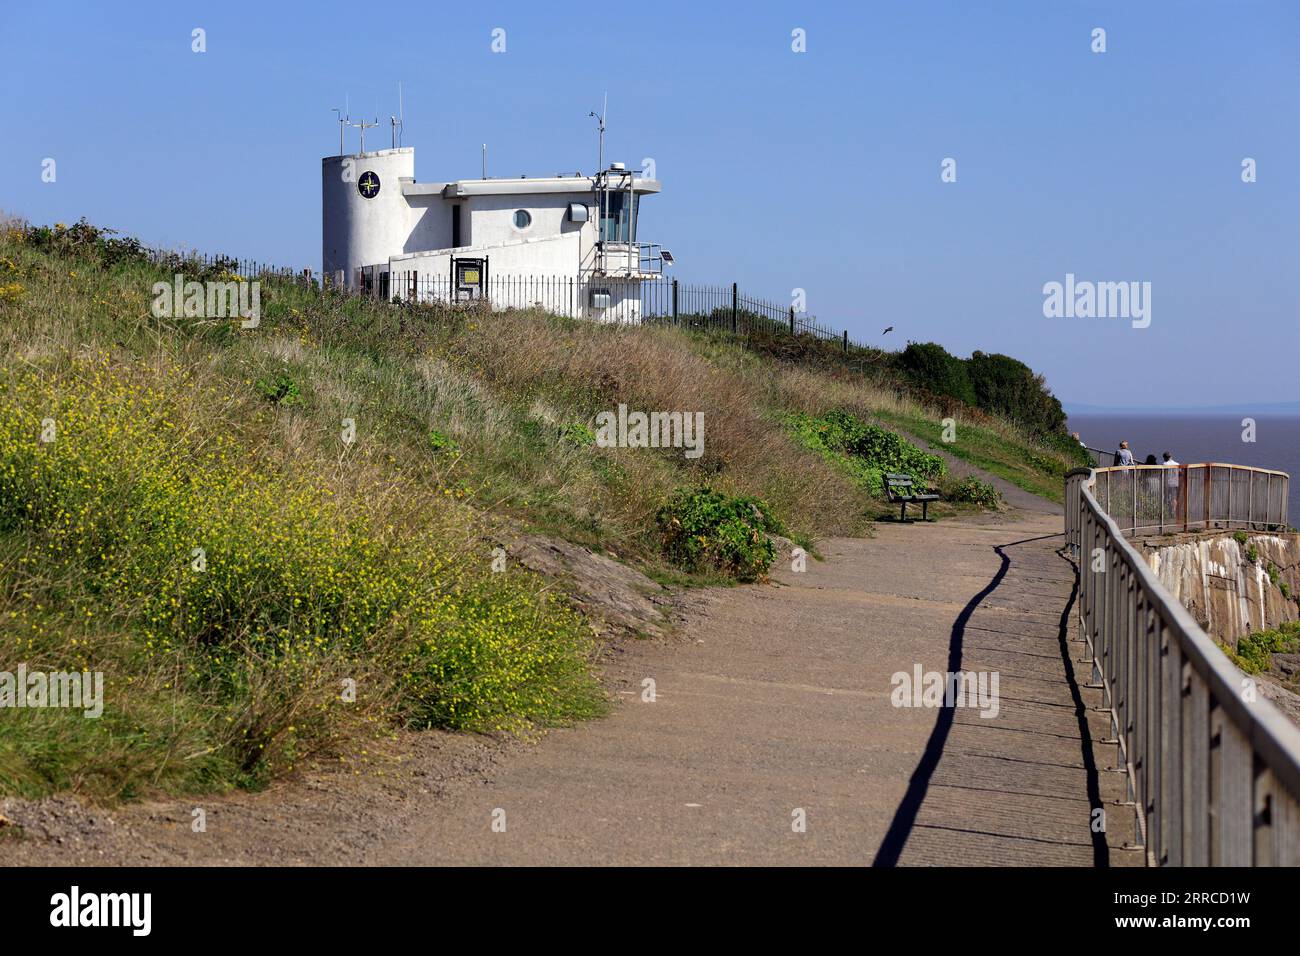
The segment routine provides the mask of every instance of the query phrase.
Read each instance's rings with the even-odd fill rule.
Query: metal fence
[[[806,336],[836,344],[844,351],[875,348],[850,339],[847,330],[838,331],[789,306],[743,293],[736,283],[725,285],[686,284],[660,275],[645,280],[591,275],[494,275],[489,272],[481,295],[496,311],[512,308],[540,308],[555,314],[619,324],[656,324],[725,332],[743,336],[761,333]],[[350,295],[405,301],[462,303],[463,295],[453,292],[451,277],[388,270],[383,264],[360,269],[355,276],[276,266],[254,260],[188,251],[145,249],[153,263],[184,273],[223,273],[251,280],[264,276],[300,282]],[[607,293],[609,305],[594,307],[592,293]]]
[[[689,285],[665,278],[633,279],[589,275],[561,276],[487,275],[481,295],[496,311],[515,308],[540,308],[551,313],[609,323],[673,325],[692,329],[722,331],[744,336],[760,332],[809,336],[838,343],[842,349],[859,346],[843,334],[820,324],[812,317],[779,304],[740,293],[738,286]],[[362,274],[360,292],[383,299],[449,303],[465,302],[463,292],[455,291],[450,276],[431,276],[408,272]]]
[[[1116,466],[1096,469],[1096,496],[1103,509],[1128,535],[1215,528],[1240,528],[1254,530],[1274,530],[1288,527],[1289,475],[1284,472],[1230,464],[1206,463],[1171,466],[1151,465]]]
[[[671,324],[688,328],[728,332],[745,336],[757,333],[799,335],[809,335],[817,339],[836,342],[844,349],[864,347],[848,338],[847,331],[839,332],[821,324],[812,316],[796,311],[793,307],[750,296],[740,291],[737,284],[726,286],[680,284],[676,279],[652,291],[654,298],[646,303],[642,320],[659,324]]]
[[[1118,455],[1116,452],[1108,451],[1091,447],[1084,444],[1083,446],[1093,467],[1106,467],[1118,464]]]
[[[1136,814],[1138,839],[1150,865],[1300,865],[1300,730],[1255,690],[1178,601],[1167,592],[1094,494],[1102,477],[1092,469],[1077,469],[1066,474],[1066,539],[1079,557],[1081,629],[1092,671],[1092,685],[1101,689],[1118,753],[1117,768],[1127,774],[1127,794]]]
[[[310,283],[319,281],[319,276],[310,269],[298,269],[272,265],[255,260],[189,251],[180,251],[156,249],[145,249],[144,253],[153,264],[185,274],[221,272],[251,280],[264,276]]]

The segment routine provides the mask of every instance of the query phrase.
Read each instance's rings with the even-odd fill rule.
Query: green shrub
[[[1232,536],[1240,548],[1245,548],[1248,541],[1248,536],[1246,532],[1242,530],[1237,530]]]
[[[1259,556],[1258,552],[1254,545],[1251,545],[1247,547],[1245,555],[1249,564],[1257,564]]]
[[[1278,653],[1289,653],[1300,650],[1300,621],[1283,623],[1277,628],[1254,633],[1240,639],[1235,649],[1230,651],[1229,655],[1240,668],[1248,673],[1259,673],[1269,670],[1272,665],[1272,655]]]
[[[817,416],[794,415],[787,420],[797,439],[806,446],[821,451],[846,466],[858,484],[877,497],[884,495],[884,474],[892,472],[908,473],[918,480],[933,481],[946,474],[946,465],[941,457],[924,452],[896,433],[876,425],[865,423],[845,412],[836,410]]]
[[[456,450],[457,446],[454,440],[447,435],[437,430],[430,430],[427,437],[429,447],[436,453]]]
[[[967,475],[946,491],[946,495],[949,500],[957,502],[969,502],[990,510],[996,510],[1001,507],[1002,497],[999,491],[990,484],[981,480],[974,475]]]
[[[1061,403],[1049,392],[1044,377],[1036,374],[1027,365],[1009,356],[975,351],[966,364],[978,407],[1011,420],[1040,435],[1063,435],[1066,419]]]
[[[920,343],[910,342],[899,355],[897,361],[899,366],[913,383],[931,393],[952,397],[974,406],[976,397],[964,360],[950,354],[941,346],[935,343]]]
[[[776,554],[767,533],[781,533],[782,527],[772,516],[766,504],[757,498],[734,496],[708,488],[694,490],[680,489],[657,511],[656,520],[662,536],[664,553],[673,563],[690,572],[716,570],[742,581],[754,580],[766,574]]]
[[[302,405],[300,390],[295,381],[284,372],[273,377],[260,378],[254,384],[258,391],[269,401],[274,404],[286,407]]]
[[[563,441],[581,447],[590,447],[596,443],[596,434],[588,425],[581,423],[568,423],[561,428],[560,436]]]

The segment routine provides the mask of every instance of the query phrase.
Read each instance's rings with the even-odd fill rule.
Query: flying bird
[[[882,334],[887,334],[895,329],[891,326],[886,328]]]

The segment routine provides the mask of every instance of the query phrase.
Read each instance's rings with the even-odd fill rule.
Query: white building
[[[641,197],[659,192],[660,184],[615,164],[595,176],[416,182],[413,147],[328,157],[322,159],[323,272],[386,298],[459,300],[488,297],[495,308],[541,305],[558,313],[601,320],[638,321],[643,283],[661,280],[663,265],[673,260],[655,244],[637,242],[637,222]]]

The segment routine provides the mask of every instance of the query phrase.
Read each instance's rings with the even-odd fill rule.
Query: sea
[[[1150,453],[1160,462],[1164,451],[1169,451],[1175,460],[1184,464],[1211,462],[1247,465],[1287,472],[1291,477],[1289,489],[1288,522],[1300,528],[1300,416],[1255,416],[1254,442],[1243,441],[1242,415],[1173,415],[1127,414],[1118,412],[1069,415],[1068,430],[1079,432],[1081,440],[1090,447],[1114,452],[1121,440],[1127,440],[1136,460],[1142,463]]]

